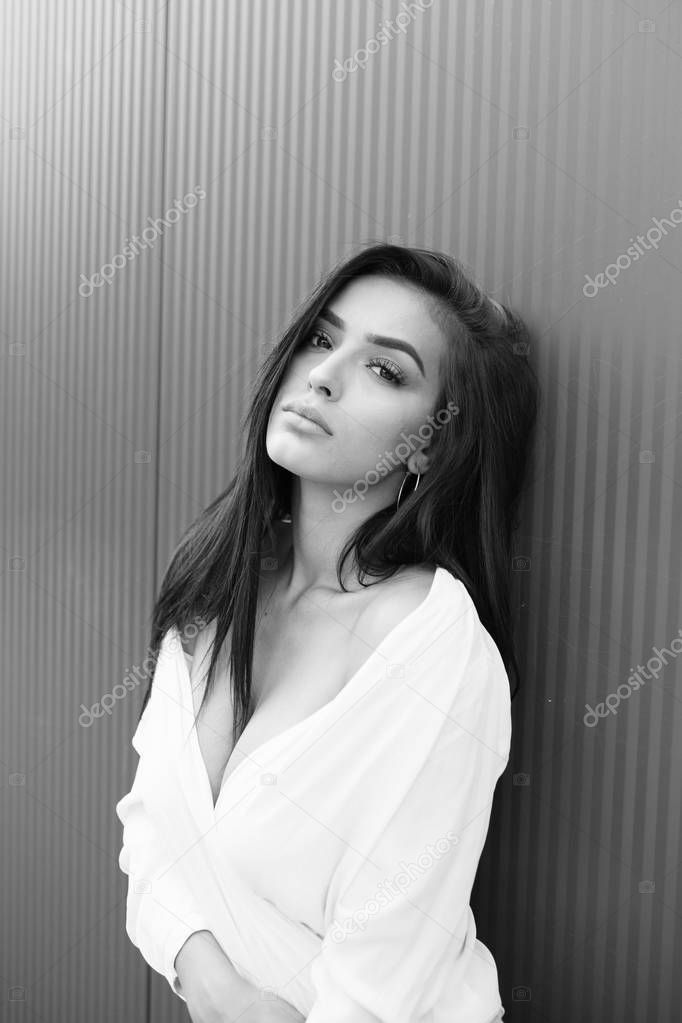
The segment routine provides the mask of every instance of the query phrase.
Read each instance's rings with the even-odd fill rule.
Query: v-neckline
[[[439,578],[442,574],[449,575],[449,571],[437,565],[429,589],[419,604],[393,627],[347,681],[335,696],[311,713],[258,745],[251,753],[243,754],[242,759],[230,772],[229,768],[236,749],[236,743],[229,756],[222,774],[218,793],[214,804],[210,779],[194,723],[190,729],[192,746],[207,795],[212,817],[215,818],[221,798],[224,792],[237,774],[251,761],[257,764],[256,757],[270,746],[300,729],[342,701],[342,697],[348,698],[349,690],[381,654],[382,650],[406,624],[422,614],[433,599]],[[191,674],[177,627],[171,626],[169,633],[174,633],[176,641],[176,650],[181,670],[186,680],[191,712],[194,720],[195,716]]]

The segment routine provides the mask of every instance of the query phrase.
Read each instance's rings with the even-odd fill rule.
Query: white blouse
[[[225,775],[215,806],[195,727],[192,685],[206,680],[192,679],[178,631],[171,627],[162,641],[150,698],[131,742],[140,758],[132,788],[114,807],[124,829],[119,865],[128,876],[126,933],[150,966],[166,977],[174,993],[183,998],[173,960],[194,931],[209,929],[242,977],[288,1001],[311,1023],[491,1023],[503,1016],[494,956],[478,938],[469,899],[488,829],[494,789],[510,758],[511,706],[508,677],[496,645],[483,626],[464,584],[439,566],[426,598],[386,636],[335,698],[310,715],[259,746]],[[213,637],[213,623],[198,636],[194,659]]]

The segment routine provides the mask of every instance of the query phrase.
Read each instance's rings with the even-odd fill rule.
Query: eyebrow
[[[412,357],[417,364],[423,377],[425,377],[425,372],[422,360],[418,353],[412,345],[405,340],[369,333],[364,336],[368,343],[384,347],[401,350]],[[342,318],[341,318],[329,308],[325,307],[318,314],[319,318],[324,319],[340,329],[344,329],[348,326]]]

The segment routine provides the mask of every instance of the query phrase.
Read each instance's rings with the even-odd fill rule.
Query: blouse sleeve
[[[160,704],[161,696],[152,685],[152,693],[131,742],[140,758],[131,790],[116,803],[115,811],[123,826],[123,840],[118,862],[121,870],[129,876],[126,907],[126,931],[129,938],[152,968],[165,977],[174,993],[185,1001],[174,963],[179,950],[191,934],[200,930],[210,930],[187,888],[177,864],[177,857],[170,853],[145,807],[144,790],[148,769],[149,748],[154,739],[155,727],[163,723],[158,718],[164,708]]]
[[[474,921],[468,904],[480,857],[485,842],[496,783],[508,763],[511,732],[509,686],[501,661],[487,651],[466,656],[451,649],[447,664],[441,658],[442,689],[427,683],[431,700],[421,699],[418,679],[414,683],[402,734],[398,734],[390,770],[380,767],[383,787],[368,790],[371,814],[379,822],[368,845],[351,848],[344,855],[329,888],[322,950],[310,969],[316,996],[306,1023],[413,1023],[429,1012],[447,986],[451,989],[470,972],[471,957],[476,955]],[[421,750],[409,775],[398,763],[410,758],[415,744]],[[448,1016],[452,1023],[472,1017],[462,1013]],[[434,702],[434,691],[452,693]]]

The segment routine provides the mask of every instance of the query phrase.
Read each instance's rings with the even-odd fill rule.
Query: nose
[[[333,367],[329,365],[329,360],[326,359],[317,363],[309,372],[307,386],[309,390],[323,395],[328,398],[336,397],[338,389],[338,383],[333,372]]]

